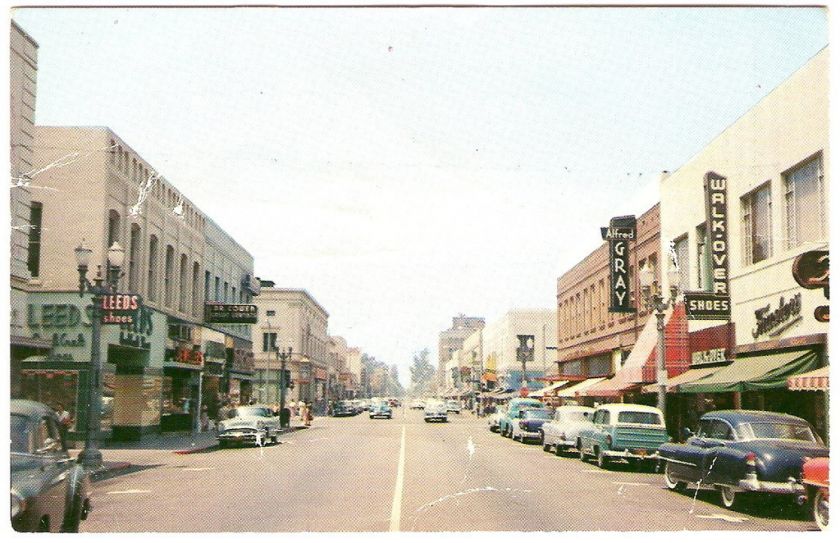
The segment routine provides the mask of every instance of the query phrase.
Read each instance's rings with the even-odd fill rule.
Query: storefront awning
[[[680,385],[698,380],[708,376],[721,369],[721,366],[714,366],[710,367],[703,367],[693,368],[675,377],[668,379],[667,384],[667,392],[680,392]],[[642,393],[657,393],[660,386],[656,383],[645,385],[642,389]]]
[[[570,381],[558,381],[558,382],[533,392],[528,395],[529,397],[534,398],[543,397],[567,384]]]
[[[703,378],[679,386],[679,392],[702,393],[738,392],[783,388],[787,386],[787,377],[817,369],[820,363],[819,355],[811,349],[804,349],[779,353],[737,358],[734,362]]]
[[[792,376],[787,378],[787,385],[790,390],[801,391],[827,391],[829,388],[829,365],[815,370]]]
[[[585,393],[589,388],[605,380],[603,377],[597,377],[584,380],[572,386],[562,389],[557,392],[556,396],[562,398],[574,398]]]

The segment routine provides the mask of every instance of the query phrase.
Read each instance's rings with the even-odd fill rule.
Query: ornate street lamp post
[[[292,352],[292,347],[288,347],[288,351],[283,351],[279,348],[275,348],[280,364],[279,389],[279,401],[280,407],[281,427],[284,426],[283,421],[283,415],[286,399],[286,389],[288,385],[286,381],[286,363],[291,358]]]
[[[100,352],[100,343],[102,320],[102,297],[116,291],[125,252],[116,241],[108,250],[108,277],[103,279],[101,265],[97,265],[97,271],[92,283],[86,278],[92,250],[84,246],[84,240],[75,250],[75,254],[79,276],[79,294],[81,298],[87,292],[93,295],[93,305],[91,333],[91,352],[87,393],[87,418],[85,428],[85,445],[79,456],[80,462],[88,471],[102,467],[102,455],[98,448],[98,435],[101,429],[102,393],[102,366]]]
[[[670,268],[668,272],[668,280],[670,287],[669,298],[665,299],[660,291],[659,283],[655,279],[653,270],[646,266],[639,271],[639,279],[641,286],[643,300],[647,309],[655,313],[657,321],[658,340],[657,359],[657,381],[658,387],[657,406],[665,415],[666,407],[667,375],[665,351],[665,326],[664,319],[666,310],[675,304],[679,289],[679,272]]]

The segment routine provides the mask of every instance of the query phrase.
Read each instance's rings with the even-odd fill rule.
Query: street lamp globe
[[[90,259],[92,252],[92,250],[84,245],[84,241],[83,239],[79,246],[74,249],[76,259],[78,268],[83,269],[87,269],[89,264]]]
[[[112,246],[108,250],[108,260],[113,268],[121,268],[123,264],[124,260],[125,252],[118,242],[114,242]]]
[[[680,274],[678,270],[671,268],[668,272],[667,277],[668,275],[668,283],[671,288],[678,287],[680,282]]]
[[[653,270],[649,266],[645,265],[639,272],[639,280],[642,288],[649,289],[652,287],[655,279]]]

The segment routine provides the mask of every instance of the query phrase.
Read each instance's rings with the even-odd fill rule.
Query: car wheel
[[[578,455],[580,460],[586,462],[587,460],[587,456],[583,448],[581,443],[579,441],[578,446]]]
[[[543,451],[548,452],[550,451],[551,445],[545,442],[545,436],[543,432],[540,432],[540,444],[542,444]]]
[[[555,445],[554,455],[560,457],[564,451],[563,447],[562,447],[558,444]]]
[[[597,458],[597,464],[599,468],[604,469],[609,469],[610,463],[609,458],[605,455],[603,451],[599,449],[596,454]]]
[[[673,477],[671,463],[666,463],[664,470],[664,478],[666,487],[670,490],[680,492],[684,491],[688,485],[684,482],[680,481]]]
[[[813,513],[814,519],[820,530],[824,530],[827,529],[829,520],[829,498],[827,489],[821,488],[815,493],[813,500]]]
[[[732,486],[720,486],[720,493],[721,499],[723,506],[727,509],[733,509],[735,506],[737,501],[737,493]]]
[[[70,533],[78,533],[83,511],[83,501],[80,495],[76,495],[73,499],[70,507],[66,512],[64,521],[61,527],[61,532]]]

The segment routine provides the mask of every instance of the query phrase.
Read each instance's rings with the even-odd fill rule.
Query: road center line
[[[400,531],[401,507],[403,490],[405,453],[406,429],[405,425],[402,425],[401,442],[398,463],[398,467],[393,498],[392,503],[392,507],[390,523],[390,531],[395,532]]]

